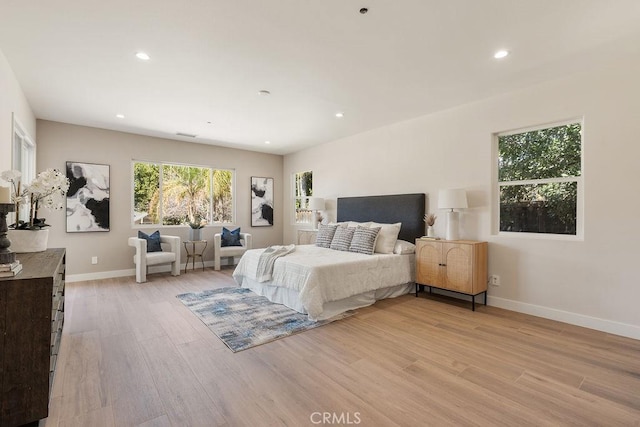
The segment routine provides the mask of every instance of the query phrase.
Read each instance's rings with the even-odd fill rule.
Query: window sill
[[[493,236],[500,238],[516,239],[537,240],[547,240],[564,241],[568,241],[583,242],[585,238],[581,235],[567,235],[544,233],[518,232],[503,232],[493,233]]]

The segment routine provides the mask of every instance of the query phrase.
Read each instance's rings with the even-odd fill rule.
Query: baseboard
[[[76,274],[67,274],[65,278],[65,282],[69,283],[92,280],[97,280],[113,278],[131,276],[135,276],[135,269],[128,269],[126,270],[119,270],[99,272],[92,273]]]
[[[551,308],[492,296],[488,296],[488,304],[492,306],[545,318],[592,329],[604,332],[640,340],[640,326],[633,325],[584,315],[555,309]]]
[[[135,276],[135,269],[131,269],[107,271],[101,272],[77,274],[70,274],[66,275],[65,281],[69,283],[92,280],[97,280],[131,276]],[[149,267],[148,274],[164,272],[170,272],[170,265],[153,266]],[[214,267],[214,261],[204,261],[204,267]],[[196,260],[195,269],[202,268],[202,263]],[[185,265],[184,262],[181,266],[181,271],[185,271]],[[189,266],[189,270],[193,268],[190,261]],[[225,262],[222,262],[221,265],[229,265]]]

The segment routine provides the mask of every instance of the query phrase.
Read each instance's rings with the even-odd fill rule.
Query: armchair
[[[252,238],[251,234],[245,233],[240,233],[240,242],[243,246],[221,246],[222,240],[221,233],[214,234],[214,266],[215,270],[220,270],[221,266],[220,262],[221,258],[240,256],[244,254],[247,250],[252,248]]]
[[[163,251],[159,252],[147,252],[147,240],[131,236],[128,240],[128,244],[137,250],[133,258],[136,268],[136,282],[141,283],[146,282],[147,266],[171,263],[171,275],[176,276],[180,275],[180,237],[174,236],[166,236],[160,235],[160,241],[163,246]]]

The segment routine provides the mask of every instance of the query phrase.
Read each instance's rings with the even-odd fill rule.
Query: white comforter
[[[367,255],[322,248],[311,245],[296,246],[295,251],[276,260],[270,284],[298,291],[300,300],[312,319],[322,312],[324,303],[343,299],[369,291],[413,282],[415,277],[412,260],[414,255],[377,254]],[[257,281],[256,274],[260,254],[266,249],[254,249],[246,251],[232,275],[241,287],[244,276]]]

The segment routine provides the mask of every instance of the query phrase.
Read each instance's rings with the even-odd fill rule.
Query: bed
[[[311,320],[324,320],[349,310],[370,305],[381,299],[396,297],[413,291],[415,279],[415,257],[414,253],[396,254],[376,254],[370,255],[341,251],[309,245],[299,245],[290,253],[275,260],[270,280],[259,281],[256,272],[260,256],[266,249],[252,249],[244,254],[233,273],[233,277],[240,286],[250,289],[274,302],[285,305],[301,313],[307,314]],[[400,241],[413,242],[424,233],[425,193],[395,195],[337,198],[337,219],[339,223],[372,221],[385,224],[402,223],[398,237]]]

